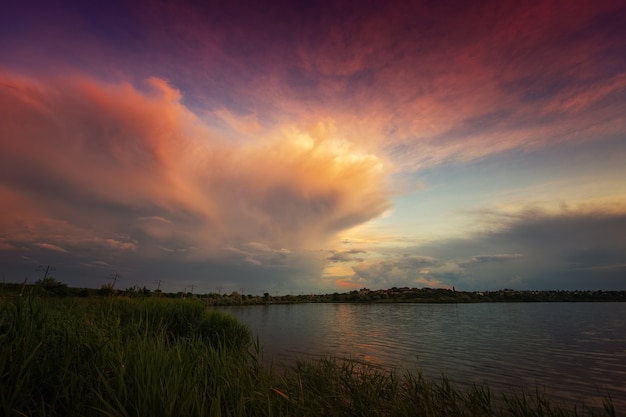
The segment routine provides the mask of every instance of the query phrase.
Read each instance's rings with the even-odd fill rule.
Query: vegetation
[[[570,410],[551,402],[540,393],[520,393],[497,397],[485,386],[462,389],[456,387],[444,377],[439,381],[428,380],[419,374],[388,372],[352,361],[327,358],[314,362],[301,362],[290,368],[267,369],[259,363],[260,348],[254,341],[248,328],[223,313],[206,310],[202,302],[190,299],[95,297],[71,298],[47,297],[25,294],[0,301],[0,415],[11,416],[296,416],[583,416],[617,415],[609,400],[599,410],[583,406]]]
[[[330,295],[316,296],[319,301],[334,302],[371,302],[375,303],[398,302],[421,303],[469,303],[492,302],[584,302],[607,301],[626,301],[626,291],[566,291],[562,290],[554,291],[518,291],[511,289],[506,289],[495,291],[485,291],[477,292],[457,291],[453,289],[395,287],[385,290],[370,290],[365,288],[341,294],[335,293]]]
[[[286,295],[273,296],[266,292],[262,295],[242,294],[236,291],[226,294],[216,293],[194,294],[190,292],[166,293],[159,289],[152,291],[146,287],[140,288],[135,286],[121,290],[115,289],[112,283],[103,284],[100,289],[78,288],[71,288],[51,277],[47,277],[32,284],[0,283],[0,296],[16,296],[32,290],[38,295],[52,297],[81,297],[98,296],[102,297],[121,296],[131,298],[157,297],[162,298],[195,298],[207,306],[310,303],[474,303],[497,302],[626,302],[626,291],[607,291],[601,290],[569,291],[563,290],[537,291],[505,289],[494,291],[457,291],[453,289],[396,287],[382,290],[371,290],[364,288],[343,293]]]

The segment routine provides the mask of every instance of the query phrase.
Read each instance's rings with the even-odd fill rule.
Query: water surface
[[[387,368],[418,370],[431,377],[438,377],[443,373],[459,383],[488,383],[493,390],[504,391],[520,387],[545,389],[546,394],[558,400],[596,402],[610,394],[619,413],[626,409],[626,303],[486,303],[482,304],[309,304],[219,307],[248,325],[259,339],[263,348],[265,361],[291,363],[297,358],[312,359],[325,355],[352,358]]]

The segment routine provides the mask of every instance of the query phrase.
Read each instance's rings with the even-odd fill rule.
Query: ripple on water
[[[289,363],[296,358],[317,358],[323,355],[353,358],[389,368],[419,370],[428,376],[438,378],[443,371],[452,379],[461,383],[488,383],[495,391],[521,387],[537,387],[553,398],[564,401],[599,401],[610,393],[616,408],[626,409],[626,316],[626,303],[505,303],[501,304],[434,305],[414,304],[359,305],[355,304],[321,304],[232,307],[223,309],[250,326],[263,345],[266,359]]]

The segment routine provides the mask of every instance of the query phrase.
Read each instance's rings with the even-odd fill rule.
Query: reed
[[[497,399],[485,385],[461,390],[444,377],[436,381],[414,373],[387,372],[349,359],[323,358],[317,361],[299,362],[295,366],[268,369],[260,364],[260,346],[254,341],[248,328],[227,315],[207,309],[192,300],[146,299],[52,299],[27,296],[5,301],[0,306],[0,415],[7,416],[202,416],[538,416],[616,416],[610,400],[595,409],[581,405],[568,407],[553,403],[539,393],[512,393]]]

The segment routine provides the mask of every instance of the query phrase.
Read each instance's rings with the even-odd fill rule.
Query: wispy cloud
[[[490,255],[478,255],[473,257],[469,262],[470,264],[473,263],[500,262],[516,259],[523,257],[523,254],[492,254]]]
[[[48,249],[54,251],[67,253],[67,250],[59,246],[53,244],[47,243],[35,243],[34,245],[39,247],[41,248]]]
[[[346,251],[340,251],[332,250],[331,255],[326,259],[332,262],[341,262],[345,263],[350,262],[363,262],[365,258],[354,255],[366,254],[367,252],[363,250],[357,249],[353,249]]]

